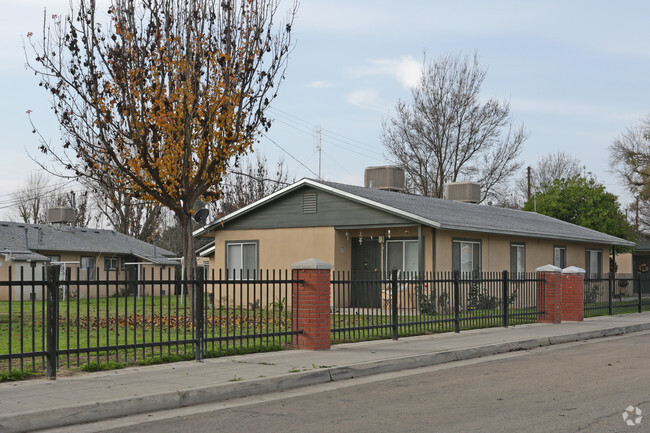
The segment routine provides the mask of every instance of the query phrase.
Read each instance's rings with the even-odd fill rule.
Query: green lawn
[[[638,299],[626,300],[620,301],[616,299],[613,303],[613,315],[634,313],[638,312]],[[608,314],[608,302],[597,302],[593,303],[585,304],[585,318],[609,315]],[[642,299],[642,311],[650,311],[650,298],[644,296]]]
[[[136,362],[143,359],[192,355],[194,349],[191,342],[169,345],[155,344],[193,339],[194,332],[189,305],[176,296],[151,297],[145,295],[139,299],[119,297],[59,301],[59,321],[58,350],[88,349],[79,354],[60,355],[60,365],[66,367],[94,361]],[[274,348],[291,341],[291,336],[263,336],[259,335],[290,331],[293,324],[282,308],[215,308],[207,305],[204,327],[206,339],[219,338],[223,341],[206,341],[206,350],[214,354],[251,350],[257,351],[262,347]],[[41,351],[45,349],[43,302],[38,301],[18,303],[0,302],[0,355]],[[35,369],[43,368],[41,357],[22,359],[24,369],[25,363]],[[0,372],[9,369],[8,361],[1,361]],[[14,360],[11,368],[20,368],[20,360]],[[148,344],[148,347],[132,348],[139,344]],[[258,335],[254,338],[244,338],[245,335]],[[115,346],[132,346],[117,350]]]
[[[369,315],[359,314],[332,314],[332,328],[338,329],[332,333],[332,343],[337,343],[392,338],[392,319],[389,312],[384,312],[380,314]],[[399,331],[400,337],[437,333],[455,332],[455,315],[450,313],[428,315],[415,313],[398,315]],[[483,310],[463,311],[460,315],[460,329],[464,330],[503,326],[502,310],[495,309],[491,310]],[[533,323],[537,322],[536,308],[510,309],[509,325],[513,326],[528,323]]]

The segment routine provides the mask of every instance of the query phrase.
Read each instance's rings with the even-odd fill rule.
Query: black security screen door
[[[352,256],[351,271],[352,276],[351,295],[351,307],[372,308],[381,307],[381,246],[377,239],[363,239],[360,244],[359,238],[353,238],[351,252]]]

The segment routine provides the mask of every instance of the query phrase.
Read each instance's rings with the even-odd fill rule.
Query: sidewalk
[[[202,363],[184,362],[62,377],[53,382],[45,379],[0,383],[0,432],[26,431],[96,421],[103,419],[206,403],[283,390],[327,382],[427,366],[507,352],[646,330],[650,330],[650,313],[624,315],[587,319],[583,322],[571,322],[559,324],[535,324],[504,328],[495,328],[403,338],[398,341],[385,340],[337,345],[327,351],[308,351],[292,350],[209,359]]]

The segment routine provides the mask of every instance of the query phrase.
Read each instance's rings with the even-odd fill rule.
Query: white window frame
[[[397,270],[401,271],[412,272],[418,272],[419,266],[419,247],[418,240],[408,239],[398,240],[392,239],[394,240],[386,240],[385,263],[385,268],[387,272],[393,271],[388,264],[390,245],[402,244],[402,260],[401,267]],[[415,269],[406,269],[406,244],[415,244],[418,252],[416,255]]]
[[[603,259],[603,251],[600,249],[590,248],[586,249],[585,271],[588,277],[593,279],[600,278],[603,273],[602,261]],[[596,257],[596,270],[595,272],[592,265],[594,254]]]
[[[119,269],[120,265],[120,261],[118,257],[105,257],[104,260],[104,270],[107,271],[114,271]],[[106,264],[109,263],[108,265]]]
[[[239,279],[256,278],[258,273],[259,255],[259,241],[227,241],[225,245],[225,262],[227,274],[229,279]],[[244,262],[244,245],[253,245],[255,248],[255,257],[253,266],[247,266]],[[230,257],[230,247],[234,247],[239,245],[240,249],[240,253],[239,262],[241,265],[237,267],[232,267],[230,261],[232,261]],[[243,269],[253,269],[252,276],[249,272],[247,276]]]
[[[510,247],[511,259],[511,278],[518,279],[522,279],[525,277],[526,267],[526,247],[525,243],[512,242]],[[513,251],[515,252],[515,257],[512,257]],[[520,265],[522,265],[523,260],[523,266],[520,270]],[[515,269],[513,269],[513,264],[515,265]]]
[[[475,271],[476,272],[480,273],[482,269],[482,243],[480,240],[468,239],[452,239],[452,270],[459,270],[461,277],[468,276],[473,279]],[[463,270],[463,261],[462,259],[463,247],[471,245],[472,256],[471,271]],[[458,255],[459,253],[458,261],[459,269],[454,269],[454,265],[453,252],[456,244],[459,249]],[[475,245],[478,245],[478,257],[474,257]],[[475,264],[478,264],[477,269],[476,268]]]
[[[96,280],[97,275],[96,274],[96,256],[80,256],[80,269],[88,271],[88,279],[92,281]],[[93,265],[91,267],[89,262]],[[90,271],[87,270],[90,269]]]
[[[564,246],[558,245],[553,247],[553,265],[557,267],[562,268],[566,267],[566,247]],[[560,263],[556,262],[558,250],[559,251],[561,251]],[[561,262],[563,261],[564,263]]]

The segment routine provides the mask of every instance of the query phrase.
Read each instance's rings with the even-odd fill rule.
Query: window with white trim
[[[462,277],[467,278],[471,278],[475,275],[481,273],[481,242],[478,240],[453,240],[452,245],[452,270],[460,272]]]
[[[119,259],[116,257],[106,257],[104,260],[104,270],[107,271],[111,271],[118,270],[119,264]]]
[[[602,271],[602,250],[590,249],[586,249],[585,260],[585,267],[586,275],[590,278],[600,278]]]
[[[511,277],[516,279],[520,278],[524,278],[526,267],[526,257],[525,244],[521,243],[512,243],[510,248],[511,252],[510,257],[510,269]]]
[[[394,269],[407,272],[418,272],[418,240],[388,240],[386,243],[386,270],[389,272]]]
[[[258,241],[239,241],[237,242],[226,242],[226,268],[229,278],[234,279],[253,279],[257,276],[258,260]]]
[[[91,280],[96,280],[96,258],[92,256],[81,256],[80,261],[80,269],[87,271],[88,279]]]
[[[562,269],[566,268],[566,248],[563,246],[554,246],[553,265]]]

